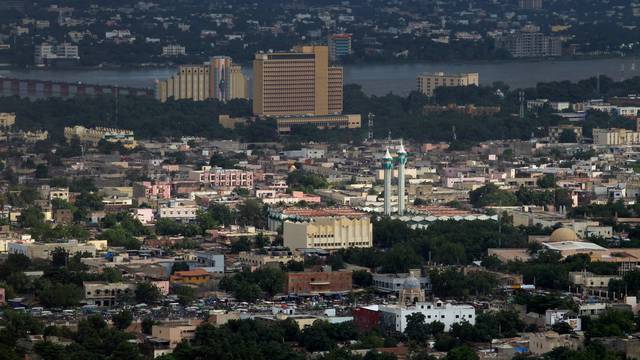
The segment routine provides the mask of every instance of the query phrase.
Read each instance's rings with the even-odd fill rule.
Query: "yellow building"
[[[215,99],[225,102],[232,99],[239,98],[247,98],[246,79],[240,66],[233,63],[230,57],[220,56],[211,58],[209,62],[199,65],[183,65],[179,67],[178,72],[166,80],[157,80],[156,85],[157,98],[163,103],[172,97],[174,100],[189,99],[195,101],[202,101],[208,99]]]
[[[609,146],[622,145],[631,145],[640,144],[640,132],[630,130],[626,129],[617,128],[603,129],[597,128],[592,130],[593,140],[594,145],[605,145]]]
[[[283,240],[284,246],[292,250],[297,249],[309,248],[329,250],[335,250],[354,247],[359,248],[368,248],[372,246],[372,225],[368,215],[354,217],[323,217],[313,218],[309,221],[298,222],[292,221],[285,221],[283,228]]]
[[[428,96],[433,96],[435,89],[442,87],[448,87],[467,86],[472,85],[479,86],[479,73],[446,74],[443,72],[437,72],[435,73],[424,73],[418,76],[417,81],[418,90]]]
[[[157,82],[157,86],[158,98],[163,102],[170,98],[177,100],[185,99],[189,99],[197,101],[201,101],[209,98],[210,90],[210,84],[209,67],[205,65],[183,65],[179,67],[178,73],[166,80]]]
[[[253,64],[253,111],[255,115],[262,116],[319,115],[338,114],[342,112],[343,80],[342,67],[329,67],[328,46],[302,46],[294,48],[293,52],[279,53],[262,53],[256,54]]]
[[[10,127],[14,125],[15,123],[16,117],[15,113],[0,113],[0,127]]]
[[[64,136],[67,142],[76,139],[82,142],[90,143],[96,145],[102,140],[113,143],[121,143],[126,148],[134,148],[138,145],[134,137],[134,132],[130,130],[103,127],[87,128],[82,126],[64,127]]]
[[[344,114],[339,114],[335,115],[302,116],[276,117],[278,133],[289,133],[294,126],[314,126],[319,129],[338,128],[348,128],[350,129],[361,128],[361,114],[352,114],[348,115]]]
[[[200,268],[195,269],[186,271],[176,271],[170,278],[171,283],[186,284],[198,285],[206,283],[210,280],[211,276],[210,273],[205,270]]]

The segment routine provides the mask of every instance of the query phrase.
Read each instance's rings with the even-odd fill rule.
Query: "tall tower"
[[[391,197],[391,179],[392,173],[391,173],[393,165],[393,159],[390,154],[388,148],[383,158],[384,180],[384,215],[388,216],[391,215],[391,205],[390,201]]]
[[[405,165],[407,161],[406,155],[407,154],[401,141],[400,148],[397,152],[398,172],[398,215],[404,215],[405,207]]]

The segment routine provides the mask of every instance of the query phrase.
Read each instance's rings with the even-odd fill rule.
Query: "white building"
[[[158,214],[161,219],[168,218],[176,221],[185,222],[191,221],[196,219],[196,215],[198,208],[194,201],[190,200],[182,199],[173,199],[168,201],[162,202],[159,207]]]
[[[456,323],[467,322],[474,325],[476,316],[474,307],[466,304],[456,305],[449,303],[445,303],[439,300],[434,303],[428,302],[419,302],[412,306],[407,307],[398,305],[380,306],[381,318],[385,324],[393,326],[396,331],[403,332],[407,325],[407,316],[417,313],[422,313],[425,317],[425,323],[438,322],[444,323],[445,331],[449,331],[452,325]]]
[[[562,323],[567,323],[575,331],[581,331],[581,319],[577,315],[577,314],[570,310],[556,310],[548,309],[545,313],[545,325],[551,327],[557,324]]]
[[[181,56],[186,55],[186,49],[184,46],[176,45],[166,45],[168,46],[163,46],[162,51],[162,56]]]
[[[61,60],[66,61],[72,61],[76,62],[80,59],[79,55],[78,46],[70,43],[63,43],[56,45],[52,45],[47,43],[43,43],[36,46],[34,50],[34,60],[35,64],[41,66]]]

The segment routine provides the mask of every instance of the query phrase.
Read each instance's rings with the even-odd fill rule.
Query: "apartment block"
[[[13,126],[15,123],[16,117],[15,113],[0,113],[0,127],[4,127],[4,128]]]
[[[342,68],[329,66],[328,46],[302,46],[294,48],[293,52],[279,53],[257,53],[253,63],[253,111],[255,115],[262,116],[318,115],[339,114],[342,110]]]
[[[640,144],[640,132],[630,130],[626,129],[617,128],[601,129],[595,128],[592,133],[593,137],[593,143],[596,145],[605,145],[610,146],[627,145],[631,145]]]
[[[233,188],[240,187],[250,189],[252,189],[254,185],[254,173],[251,171],[247,171],[235,169],[224,169],[216,167],[207,166],[203,166],[201,170],[193,170],[189,172],[189,179],[192,180],[207,184],[213,187],[228,187]]]
[[[329,59],[332,61],[336,61],[345,56],[349,56],[352,52],[352,34],[333,34],[328,37],[329,55]]]
[[[496,47],[505,49],[515,58],[538,57],[556,57],[562,55],[562,43],[560,38],[548,36],[540,32],[528,31],[521,31],[516,33],[504,35],[496,39]]]
[[[417,83],[418,90],[422,93],[428,96],[433,96],[436,89],[440,87],[449,87],[468,86],[472,85],[479,86],[479,73],[473,73],[447,74],[443,72],[438,72],[434,73],[424,73],[418,76]]]
[[[581,142],[582,138],[582,127],[568,124],[553,126],[549,127],[549,133],[548,131],[549,139],[550,143],[556,143],[560,142],[560,138],[563,133],[567,131],[574,133],[577,143]]]
[[[34,62],[36,66],[43,66],[61,64],[75,64],[80,60],[78,46],[68,43],[63,43],[56,45],[52,45],[47,43],[43,43],[36,46],[34,50]]]

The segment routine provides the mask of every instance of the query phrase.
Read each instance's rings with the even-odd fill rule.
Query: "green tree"
[[[193,302],[197,297],[197,291],[195,288],[188,286],[177,286],[173,289],[173,293],[178,296],[178,299],[181,304],[186,305],[187,305]]]
[[[407,316],[407,324],[404,333],[407,338],[411,341],[417,344],[425,344],[431,334],[431,330],[428,324],[425,323],[426,318],[424,314],[418,312]]]
[[[154,304],[158,303],[162,295],[159,288],[153,284],[148,282],[144,282],[138,284],[135,291],[135,300],[139,303]]]
[[[475,351],[471,348],[465,345],[463,346],[455,347],[448,352],[444,360],[478,360],[479,358]]]
[[[555,188],[556,186],[556,180],[555,175],[551,174],[545,174],[537,180],[537,185],[541,188]]]
[[[41,163],[36,166],[35,175],[35,177],[40,179],[49,177],[48,176],[48,169],[47,165]]]

